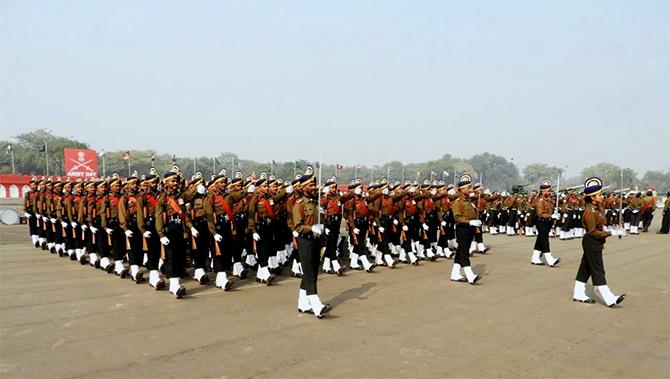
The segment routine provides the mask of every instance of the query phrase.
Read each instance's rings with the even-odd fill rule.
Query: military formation
[[[153,168],[148,174],[83,181],[54,178],[34,178],[30,183],[31,190],[25,198],[25,214],[34,246],[139,284],[145,283],[147,273],[149,289],[168,291],[177,300],[187,294],[181,280],[195,280],[202,286],[210,285],[210,272],[216,287],[227,292],[240,280],[255,274],[256,282],[271,286],[277,276],[285,274],[302,278],[298,296],[298,310],[322,318],[330,309],[330,305],[321,303],[316,289],[319,272],[343,276],[346,268],[370,273],[379,268],[392,269],[399,264],[418,265],[440,259],[453,259],[451,281],[477,284],[481,277],[470,267],[470,257],[490,251],[483,238],[485,233],[537,237],[530,263],[537,265],[556,266],[560,260],[552,255],[548,238],[556,237],[562,240],[588,237],[595,225],[585,223],[584,213],[593,214],[593,205],[588,195],[565,191],[556,197],[549,179],[542,182],[538,192],[527,194],[490,193],[466,174],[455,185],[437,181],[390,182],[382,178],[366,185],[359,178],[342,185],[332,176],[320,186],[312,167],[288,182],[262,172],[258,177],[235,173],[229,177],[225,171],[206,179],[199,173],[187,180],[177,165],[161,176]],[[655,206],[654,196],[631,193],[624,197],[599,194],[597,226],[602,233],[621,233],[620,222],[632,235],[648,229]],[[578,281],[588,277],[586,269],[581,269]],[[582,294],[575,292],[575,300],[584,301]]]

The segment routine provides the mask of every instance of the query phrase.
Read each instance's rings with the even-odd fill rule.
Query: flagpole
[[[130,160],[130,156],[128,156],[127,164],[128,170],[128,177],[130,177],[131,173],[131,167]]]
[[[390,182],[390,166],[387,166],[387,182]]]
[[[322,158],[320,155],[319,159],[318,178],[317,194],[318,192],[317,213],[317,224],[321,224],[321,172],[322,174],[321,168],[322,164],[321,160]]]
[[[48,146],[46,142],[44,142],[45,150],[45,158],[46,172],[46,176],[49,176],[49,171],[48,154]]]
[[[234,166],[234,157],[231,157],[231,175],[234,175],[235,171]]]
[[[12,171],[14,175],[16,174],[14,158],[13,151],[13,146],[10,145],[10,152],[12,167]]]
[[[213,157],[213,174],[216,175],[216,157]],[[231,173],[232,175],[232,172]]]

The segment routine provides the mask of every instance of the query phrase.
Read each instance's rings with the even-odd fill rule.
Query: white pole
[[[216,175],[216,157],[213,157],[213,174]]]
[[[46,172],[46,176],[49,176],[49,171],[48,154],[48,146],[46,142],[45,143],[45,158]]]
[[[318,192],[317,212],[317,224],[321,224],[321,193],[321,180],[322,168],[322,164],[321,160],[322,158],[320,155],[319,160],[318,177],[317,194]]]
[[[103,171],[102,176],[104,177],[106,174],[106,166],[105,162],[106,152],[103,152],[103,157],[102,155],[103,161]]]
[[[11,160],[12,166],[12,171],[14,175],[16,174],[15,165],[14,157],[13,152],[13,145],[10,151]]]

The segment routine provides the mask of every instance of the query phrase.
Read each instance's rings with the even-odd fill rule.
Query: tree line
[[[455,183],[463,172],[471,173],[476,181],[481,181],[485,187],[495,191],[511,191],[514,186],[527,185],[526,190],[536,189],[542,178],[551,177],[556,183],[556,178],[565,173],[562,168],[540,163],[528,164],[521,173],[513,162],[504,157],[486,152],[465,159],[446,154],[439,159],[423,162],[404,164],[398,160],[379,165],[342,166],[337,163],[323,163],[321,168],[323,179],[335,175],[340,182],[346,182],[358,176],[368,183],[372,179],[387,178],[392,181],[432,179]],[[168,153],[161,153],[154,150],[108,151],[98,158],[98,173],[103,176],[103,159],[105,175],[117,174],[127,176],[129,162],[131,171],[137,170],[140,174],[147,173],[152,166],[162,173],[177,163],[186,175],[192,176],[197,170],[207,177],[225,168],[229,176],[239,170],[246,174],[266,172],[288,180],[301,171],[308,165],[316,166],[316,162],[300,159],[289,162],[260,162],[240,158],[232,152],[222,153],[214,157],[177,157]],[[63,175],[65,171],[64,148],[90,148],[89,144],[69,138],[55,135],[43,129],[17,135],[13,141],[0,141],[0,149],[6,154],[0,154],[0,174],[12,173],[10,146],[13,154],[16,172],[22,174],[45,175],[45,154],[48,154],[49,170],[50,175]],[[579,185],[588,176],[598,176],[613,188],[619,188],[623,174],[623,187],[643,189],[648,186],[654,186],[660,194],[670,190],[670,171],[647,171],[641,178],[634,170],[607,163],[599,163],[582,170],[580,176],[568,178],[561,177],[561,187]],[[48,147],[47,152],[39,152],[44,142]],[[127,152],[129,160],[123,159]]]

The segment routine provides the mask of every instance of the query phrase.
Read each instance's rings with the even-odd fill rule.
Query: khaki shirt
[[[612,233],[603,231],[603,227],[605,223],[605,217],[603,213],[592,204],[588,203],[590,204],[586,204],[586,208],[582,216],[582,223],[585,229],[587,234],[594,238],[603,240],[607,237]]]
[[[317,223],[319,208],[316,200],[304,196],[297,200],[293,207],[292,213],[293,215],[294,230],[299,233],[304,234],[312,232],[312,226]]]
[[[461,194],[453,203],[451,208],[454,216],[455,222],[461,224],[468,224],[469,221],[477,219],[477,211],[468,198]]]

